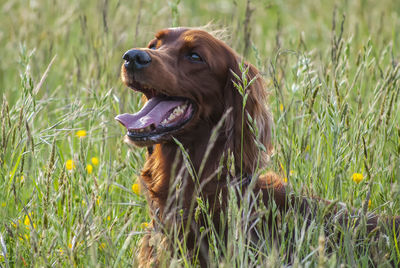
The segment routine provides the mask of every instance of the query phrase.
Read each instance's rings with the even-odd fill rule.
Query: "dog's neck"
[[[184,153],[176,142],[165,143],[154,145],[148,154],[146,162],[142,171],[142,180],[145,187],[148,191],[150,206],[153,212],[158,210],[162,216],[167,209],[168,212],[170,207],[188,209],[191,207],[192,202],[197,196],[197,192],[202,192],[201,197],[207,199],[212,203],[218,190],[219,184],[226,185],[227,169],[220,163],[222,157],[227,155],[225,151],[226,139],[222,134],[214,143],[206,158],[205,156],[210,139],[211,130],[199,130],[200,132],[195,134],[197,138],[194,142],[192,137],[186,140],[183,138],[179,140],[184,148]],[[207,167],[202,170],[201,166]]]

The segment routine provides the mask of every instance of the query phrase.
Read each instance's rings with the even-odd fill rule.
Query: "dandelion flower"
[[[109,216],[107,216],[107,221],[110,221],[111,219],[111,217]]]
[[[136,183],[132,185],[132,191],[137,195],[141,194],[140,193],[140,189],[138,184]]]
[[[93,170],[93,166],[91,164],[87,164],[86,169],[88,173],[88,174],[92,174]]]
[[[75,169],[76,165],[75,167],[75,163],[74,161],[70,159],[71,160],[67,160],[65,165],[67,170],[71,170]]]
[[[96,157],[92,157],[91,160],[92,164],[96,166],[99,164],[99,159]]]
[[[142,224],[141,222],[141,228],[144,229],[148,227],[148,223],[147,222],[143,222]]]
[[[32,218],[32,214],[30,212],[29,214],[25,216],[24,220],[24,224],[27,226],[31,225],[31,223],[30,219]]]
[[[359,173],[354,173],[352,177],[353,181],[358,184],[359,183],[363,180],[364,176],[363,178],[363,174]]]
[[[76,132],[75,135],[80,138],[82,138],[86,136],[87,134],[85,130],[80,130]]]

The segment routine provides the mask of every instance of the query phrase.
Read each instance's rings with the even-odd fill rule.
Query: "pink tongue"
[[[129,114],[127,113],[116,116],[115,119],[118,121],[128,129],[128,131],[132,131],[142,129],[147,127],[151,125],[158,126],[163,119],[166,118],[168,112],[180,105],[185,103],[184,101],[170,100],[166,100],[162,98],[158,97],[154,97],[150,99],[140,111],[134,114]]]

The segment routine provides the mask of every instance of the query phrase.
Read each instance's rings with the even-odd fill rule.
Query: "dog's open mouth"
[[[144,141],[149,140],[156,141],[163,136],[173,132],[182,128],[185,124],[189,122],[194,113],[194,106],[189,99],[180,97],[170,97],[163,95],[158,95],[156,96],[152,96],[146,103],[141,110],[134,114],[129,114],[127,113],[119,115],[115,118],[118,121],[128,130],[127,136],[134,141]]]

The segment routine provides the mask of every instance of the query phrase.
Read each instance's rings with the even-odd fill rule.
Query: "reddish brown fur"
[[[242,170],[242,174],[254,175],[257,164],[261,167],[265,167],[271,147],[271,116],[267,108],[267,94],[264,88],[263,81],[255,67],[246,63],[249,68],[248,80],[257,77],[256,81],[247,89],[249,95],[246,105],[246,112],[256,121],[259,134],[258,140],[268,150],[262,151],[254,143],[255,138],[247,123],[244,124],[244,134],[243,155],[241,164],[242,98],[232,81],[238,82],[231,73],[232,71],[240,76],[239,64],[242,60],[231,48],[205,31],[183,28],[162,30],[149,45],[156,44],[156,49],[142,48],[153,58],[150,66],[136,73],[129,73],[123,66],[122,71],[122,79],[126,85],[134,88],[135,81],[152,88],[168,96],[182,96],[192,100],[198,105],[198,110],[192,120],[178,132],[173,135],[187,151],[195,172],[199,172],[213,130],[225,113],[227,116],[204,166],[205,167],[198,179],[198,183],[194,182],[185,166],[180,150],[171,137],[164,139],[157,144],[145,143],[136,144],[142,146],[153,146],[154,150],[148,157],[142,172],[141,180],[146,191],[151,212],[157,221],[153,223],[157,234],[158,225],[168,228],[176,220],[179,210],[183,209],[187,213],[192,213],[192,204],[196,197],[200,195],[210,203],[211,213],[216,216],[213,221],[217,224],[221,205],[217,197],[220,192],[223,196],[222,204],[226,201],[226,178],[239,178]],[[285,185],[275,173],[268,173],[258,177],[254,191],[263,191],[264,202],[267,206],[271,196],[282,211],[286,210],[289,202],[299,201],[305,212],[308,206],[302,199],[288,198],[286,194]],[[155,232],[153,229],[143,240],[139,257],[141,266],[146,266],[157,262],[160,252],[150,241]],[[184,55],[189,51],[195,51],[201,55],[207,64],[194,64],[185,60]],[[234,157],[234,175],[220,164],[221,157],[225,157],[224,164],[230,152]],[[176,194],[174,183],[181,179],[183,189]],[[191,224],[193,233],[191,239],[198,235],[198,226]],[[204,251],[202,264],[207,265],[206,255]],[[371,220],[376,227],[376,217]]]

